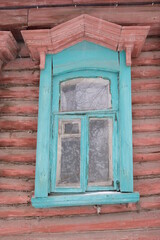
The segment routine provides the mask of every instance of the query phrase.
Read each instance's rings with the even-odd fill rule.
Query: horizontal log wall
[[[75,6],[75,4],[69,5],[61,6],[57,4],[60,2],[64,5],[64,1],[55,1],[56,3],[56,7],[51,4],[47,5],[47,1],[46,0],[46,4],[42,4],[44,1],[36,1],[37,4],[35,5],[33,0],[30,0],[31,4],[32,5],[28,5],[28,8],[25,8],[24,1],[16,1],[22,9],[16,9],[19,7],[15,7],[15,10],[11,9],[14,5],[14,1],[9,0],[7,8],[7,3],[4,1],[0,1],[0,30],[8,30],[12,32],[16,39],[21,41],[23,40],[21,35],[20,30],[27,29],[31,29],[50,28],[73,18],[82,14],[89,14],[93,16],[101,18],[108,21],[126,26],[131,25],[147,25],[151,26],[149,33],[150,36],[160,36],[160,18],[159,14],[160,10],[160,1],[153,1],[156,3],[152,5],[152,1],[148,1],[148,4],[144,5],[133,5],[133,3],[130,5],[126,3],[131,2],[123,0],[119,1],[106,0],[110,6],[102,6],[99,2],[99,6],[83,6],[86,1],[78,1],[82,3]],[[124,2],[125,6],[118,5],[117,2]],[[44,7],[37,7],[41,5]],[[95,1],[88,1],[91,2],[97,2]],[[50,3],[53,1],[48,1]]]
[[[15,0],[17,1],[9,0],[2,0],[0,3],[0,7],[3,8],[7,8],[14,7],[18,8],[19,7],[32,7],[57,6],[66,6],[75,5],[86,5],[90,4],[91,5],[98,5],[107,4],[105,5],[125,4],[129,5],[129,3],[131,3],[129,0],[91,0],[55,0],[37,0],[35,1],[31,0],[27,1]],[[149,0],[132,0],[132,5],[138,3],[136,4],[142,3],[142,4],[146,3],[149,4],[153,3],[153,1]],[[154,0],[154,4],[159,2],[159,0]]]
[[[38,103],[39,70],[38,63],[32,61],[29,57],[29,52],[23,43],[19,43],[19,53],[17,59],[5,65],[0,75],[0,166],[0,233],[1,239],[17,240],[22,239],[85,239],[151,239],[159,239],[160,233],[160,114],[160,21],[159,6],[121,6],[118,10],[114,7],[97,7],[95,12],[95,7],[82,7],[73,8],[72,3],[84,4],[84,1],[76,1],[67,1],[70,6],[61,8],[42,8],[36,9],[0,10],[0,18],[5,18],[0,23],[0,27],[4,29],[12,29],[17,39],[21,39],[19,29],[26,28],[40,28],[43,22],[43,27],[51,27],[59,23],[85,12],[95,16],[102,16],[104,19],[123,24],[151,24],[151,28],[150,35],[147,39],[142,52],[138,58],[132,60],[132,107],[133,121],[134,173],[134,190],[140,193],[140,202],[136,204],[131,204],[105,205],[100,207],[100,214],[97,214],[98,211],[96,206],[47,209],[34,209],[31,205],[31,197],[34,191],[34,185],[36,150]],[[0,7],[14,7],[14,2],[8,0],[5,6],[1,0]],[[44,4],[58,4],[60,1],[48,1]],[[34,6],[33,1],[29,1],[28,6]],[[39,6],[45,1],[36,1]],[[89,0],[88,3],[93,4],[97,2]],[[115,2],[124,3],[128,1],[123,0]],[[113,2],[115,1],[100,1],[102,3]],[[24,6],[21,0],[20,6]],[[16,18],[19,13],[19,19]]]

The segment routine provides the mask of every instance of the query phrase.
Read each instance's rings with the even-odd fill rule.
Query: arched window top
[[[77,111],[98,110],[105,110],[109,108],[111,108],[111,98],[110,85],[110,81],[99,77],[100,78],[77,78],[63,82],[61,82],[60,87],[60,111],[64,112]]]

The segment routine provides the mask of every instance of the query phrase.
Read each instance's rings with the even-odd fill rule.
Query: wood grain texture
[[[134,163],[133,172],[134,177],[145,176],[155,175],[159,175],[160,173],[160,161],[153,162],[153,161],[151,162],[146,162]]]
[[[37,118],[31,117],[16,117],[13,116],[9,117],[1,117],[0,120],[0,129],[4,131],[5,130],[27,130],[36,131],[37,129]]]
[[[0,183],[0,190],[2,191],[6,190],[19,191],[29,191],[29,192],[34,190],[34,181],[29,180],[28,182],[28,180],[16,179],[12,180],[14,179],[6,178],[7,177],[3,178],[1,176]]]
[[[140,203],[141,208],[144,209],[160,209],[160,196],[154,196],[146,198],[141,198]]]
[[[22,70],[34,70],[39,68],[39,64],[35,61],[33,61],[29,58],[25,58],[21,59],[16,59],[13,61],[8,62],[3,68],[3,70],[7,71],[6,70],[10,71],[13,70],[19,70],[17,71]]]
[[[10,139],[0,139],[0,147],[25,147],[36,148],[36,137],[35,139],[33,138],[14,138]]]
[[[41,0],[31,1],[33,0],[26,1],[22,1],[18,0],[14,1],[10,0],[2,0],[0,3],[0,7],[5,7],[3,8],[12,7],[25,7],[38,6],[36,7],[40,6],[44,6],[47,5],[45,6],[52,5],[54,6],[59,5],[68,5],[73,4],[73,0],[60,0],[62,1],[56,0]],[[145,0],[147,1],[149,0]]]
[[[34,132],[26,131],[25,133],[24,131],[20,132],[21,131],[17,132],[19,131],[7,132],[8,131],[4,132],[0,132],[0,139],[7,139],[18,138],[16,139],[20,138],[18,139],[25,138],[23,139],[28,138],[36,138],[37,134]]]
[[[11,32],[9,31],[0,31],[0,71],[3,64],[16,58],[18,50],[17,42],[15,40]]]
[[[19,192],[10,191],[8,192],[4,191],[6,192],[1,192],[0,204],[5,205],[20,204],[25,204],[30,203],[31,195],[31,193]]]
[[[151,179],[142,179],[134,180],[134,191],[138,191],[140,194],[140,196],[146,196],[151,195],[160,194],[160,182],[159,178],[155,178]]]
[[[21,101],[17,101],[17,99],[12,99],[12,101],[1,101],[0,104],[0,108],[1,114],[8,115],[29,115],[31,116],[36,115],[37,117],[38,111],[38,102],[36,101],[30,101],[30,98],[29,101],[23,101],[23,98]]]
[[[9,236],[3,237],[0,239],[5,240],[33,240],[31,239],[38,240],[46,239],[49,240],[75,240],[73,239],[80,240],[86,240],[91,239],[96,240],[103,239],[116,240],[114,239],[121,240],[129,240],[127,239],[134,240],[159,240],[160,230],[158,229],[152,229],[145,231],[147,230],[141,229],[134,229],[136,230],[131,230],[127,231],[121,230],[98,231],[91,232],[75,233],[48,233],[47,233],[27,234],[18,236]]]
[[[86,0],[88,1],[84,0],[71,0],[74,2],[72,3],[79,4],[105,4],[109,3],[110,4],[115,3],[117,4],[126,3],[128,6],[131,2],[128,0]],[[132,0],[132,3],[140,3],[142,0]],[[149,0],[143,0],[143,3],[143,4],[151,1]],[[153,2],[155,2],[155,3],[159,1],[157,0]]]
[[[144,78],[150,78],[159,77],[160,75],[160,67],[158,66],[140,66],[136,67],[132,67],[132,79],[134,79],[139,78],[137,79]]]
[[[10,99],[8,98],[23,99],[29,99],[27,100],[34,99],[38,99],[39,91],[38,87],[31,87],[27,86],[29,87],[15,87],[1,88],[0,93],[0,98],[5,98]]]
[[[158,90],[156,91],[160,90],[160,78],[156,78],[154,79],[142,79],[132,80],[132,93],[136,91],[141,91],[154,90]]]
[[[153,38],[147,38],[144,45],[142,49],[142,51],[146,52],[149,51],[156,51],[160,50],[160,42],[158,37],[156,38],[157,37]]]
[[[35,166],[25,165],[18,165],[4,164],[0,164],[0,173],[2,177],[20,177],[24,178],[25,177],[31,179],[29,178],[34,178],[35,176]]]
[[[27,23],[27,19],[28,13],[27,9],[22,9],[16,10],[17,9],[13,10],[0,10],[0,28],[5,30],[9,28],[15,29],[16,28],[21,28],[19,29],[26,28],[28,24]]]
[[[84,6],[86,7],[82,7],[52,8],[46,8],[30,9],[29,12],[28,21],[28,25],[31,27],[39,26],[39,28],[46,27],[50,28],[54,26],[67,21],[82,14],[89,14],[92,16],[101,18],[104,20],[122,25],[132,25],[137,24],[148,25],[152,25],[152,29],[153,28],[154,24],[158,24],[160,20],[159,15],[159,6],[155,6],[151,7],[147,6],[136,6],[121,7],[121,6],[117,8],[115,7],[94,7],[88,6],[90,7]]]
[[[132,124],[132,129],[134,133],[143,132],[153,132],[160,131],[160,120],[159,118],[155,119],[157,118],[153,119],[139,120],[134,120]]]
[[[159,161],[160,159],[160,152],[148,153],[144,152],[142,153],[138,153],[134,152],[133,156],[133,160],[136,162],[152,161]]]
[[[16,149],[10,148],[12,149],[2,149],[4,148],[0,149],[0,161],[4,162],[17,163],[15,162],[26,163],[35,163],[36,159],[36,150],[28,149],[29,150],[25,149],[19,149],[21,148]]]
[[[8,206],[10,207],[1,207],[0,210],[0,217],[2,218],[15,217],[38,217],[36,216],[43,217],[63,216],[85,215],[90,215],[97,214],[97,209],[95,206],[75,207],[60,208],[40,209],[36,209],[30,206],[28,206],[12,207]],[[118,205],[105,205],[101,206],[101,214],[117,213],[122,212],[127,212],[134,211],[138,210],[136,204],[120,204]]]
[[[138,134],[133,134],[133,147],[148,146],[158,145],[159,147],[160,143],[160,134],[158,133],[153,134],[151,133],[145,133],[141,134],[137,133]]]
[[[58,220],[53,218],[49,219],[44,219],[40,221],[36,220],[37,219],[31,220],[14,220],[7,221],[0,220],[0,226],[1,230],[0,232],[1,236],[29,233],[47,233],[72,232],[95,231],[111,230],[118,229],[122,230],[126,228],[131,229],[138,229],[142,228],[146,226],[150,228],[157,228],[160,226],[159,211],[153,212],[151,211],[147,213],[133,213],[125,214],[121,213],[113,215],[108,215],[104,216],[102,215],[98,217],[96,216],[81,217],[65,218],[59,218]]]
[[[29,51],[27,47],[24,43],[18,43],[19,50],[18,55],[21,59],[22,58],[25,57],[23,58],[30,57],[29,55]]]
[[[62,5],[63,8],[63,5],[76,5],[87,4],[85,5],[92,4],[100,4],[98,5],[105,4],[127,4],[127,5],[131,2],[128,0],[60,0],[62,1],[54,0],[41,0],[31,1],[31,0],[26,2],[24,1],[16,0],[18,1],[7,0],[3,0],[0,2],[0,6],[1,8],[5,8],[20,7],[28,7],[37,6],[35,7],[42,6],[58,6]],[[132,3],[149,3],[152,1],[148,0],[132,0]],[[156,0],[153,2],[156,3],[160,1]]]
[[[158,109],[153,109],[153,108],[152,106],[148,106],[148,107],[147,109],[143,109],[142,107],[139,109],[133,107],[132,110],[132,117],[135,119],[145,118],[158,117],[160,116],[160,108]]]
[[[160,102],[160,98],[159,91],[151,92],[153,91],[148,91],[144,92],[132,93],[132,104],[159,104]]]
[[[159,15],[159,10],[157,6],[150,7],[146,6],[131,7],[104,7],[106,6],[100,7],[93,7],[89,6],[81,7],[80,6],[75,8],[71,7],[63,8],[53,8],[47,9],[49,8],[37,9],[30,9],[29,12],[28,23],[29,27],[36,27],[40,29],[43,24],[43,28],[51,28],[59,24],[67,21],[82,14],[89,14],[92,16],[97,17],[110,22],[119,24],[123,26],[134,25],[150,25],[151,27],[149,33],[152,37],[160,34]]]
[[[156,66],[160,65],[160,51],[153,51],[151,52],[142,52],[139,57],[135,58],[132,59],[132,66],[143,66],[156,65],[154,66],[158,65]]]
[[[23,76],[21,71],[11,70],[13,71],[2,71],[0,75],[0,85],[33,85],[38,85],[39,81],[40,74],[39,71],[33,70],[34,69],[30,70],[24,70],[23,72]],[[20,64],[20,67],[23,63],[23,59],[19,59]],[[28,59],[24,59],[27,60],[28,62]]]

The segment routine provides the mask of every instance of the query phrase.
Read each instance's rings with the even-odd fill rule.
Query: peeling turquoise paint
[[[39,92],[39,100],[38,121],[37,142],[36,162],[36,166],[35,185],[35,197],[47,197],[48,195],[50,182],[49,175],[49,159],[50,137],[50,132],[51,120],[50,116],[51,108],[51,85],[52,77],[51,73],[52,67],[52,60],[51,56],[47,56],[46,61],[46,67],[45,69],[41,71],[40,81]]]
[[[51,55],[47,55],[46,60],[46,67],[41,73],[39,95],[39,106],[38,127],[37,146],[36,169],[35,192],[35,196],[32,200],[32,206],[39,208],[45,207],[68,206],[106,204],[110,204],[136,202],[139,200],[139,193],[133,193],[133,168],[132,145],[132,125],[131,102],[131,74],[130,67],[127,67],[125,61],[125,52],[118,53],[95,44],[84,41],[73,46],[57,54]],[[82,172],[80,177],[81,184],[79,189],[68,188],[62,189],[55,187],[56,169],[56,158],[58,130],[58,119],[65,117],[69,119],[76,117],[73,112],[61,113],[59,111],[59,100],[60,96],[59,83],[70,79],[84,77],[92,78],[101,77],[105,79],[109,79],[111,83],[112,109],[105,111],[86,112],[82,111],[77,113],[82,123],[81,128],[82,132],[81,141],[81,153],[82,157],[81,166]],[[87,188],[87,174],[88,158],[87,145],[89,144],[88,137],[88,117],[92,115],[109,117],[113,118],[114,127],[113,134],[113,177],[114,185],[100,190],[98,187]],[[48,196],[53,192],[65,192],[58,196],[55,194]],[[79,192],[86,192],[86,188],[89,193],[77,193]],[[88,191],[97,191],[94,194]],[[52,65],[53,67],[53,77],[52,74]],[[117,190],[121,192],[115,192]]]
[[[118,57],[118,53],[114,51],[98,45],[90,42],[84,41],[66,49],[59,53],[54,55],[53,60],[54,77],[55,76],[64,73],[68,72],[77,71],[82,70],[80,69],[86,70],[90,69],[95,70],[99,69],[101,70],[113,72],[118,72],[120,68],[119,63]]]
[[[32,205],[37,208],[46,208],[55,207],[74,206],[93,205],[113,204],[125,204],[131,202],[137,202],[139,199],[139,194],[135,192],[136,193],[131,193],[107,192],[103,191],[105,192],[96,193],[74,194],[65,195],[59,196],[54,195],[46,198],[32,198]]]

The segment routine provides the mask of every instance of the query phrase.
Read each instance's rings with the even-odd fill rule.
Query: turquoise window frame
[[[46,64],[45,69],[41,71],[40,79],[39,96],[38,128],[37,137],[36,173],[35,184],[35,194],[32,200],[32,205],[37,208],[68,206],[93,205],[102,204],[111,204],[135,202],[139,201],[139,193],[133,192],[133,168],[132,145],[132,122],[131,99],[131,68],[126,66],[126,55],[124,51],[119,53],[92,43],[85,41],[64,50],[60,53],[46,56]],[[81,177],[81,188],[82,192],[76,192],[76,189],[68,189],[66,193],[64,189],[59,190],[55,188],[55,176],[56,162],[54,156],[56,149],[56,132],[58,119],[65,117],[72,118],[77,117],[71,113],[59,113],[59,82],[79,77],[101,77],[110,80],[111,84],[112,104],[112,109],[105,111],[88,112],[87,116],[83,116],[83,111],[79,113],[83,126],[88,116],[98,116],[112,117],[114,120],[114,140],[118,146],[113,146],[115,154],[113,164],[114,189],[112,188],[101,189],[100,192],[98,188],[90,189],[92,192],[83,192],[86,188],[86,180],[83,173]],[[80,167],[86,172],[86,165],[83,160]],[[83,135],[88,130],[84,129],[82,133],[83,140],[87,142],[87,138]],[[86,154],[84,150],[81,155]],[[56,194],[56,192],[63,192],[63,193]]]
[[[117,189],[116,181],[113,182],[114,186],[98,187],[87,187],[87,177],[88,177],[86,173],[89,162],[88,155],[86,152],[89,148],[88,143],[89,145],[88,132],[88,121],[87,121],[89,117],[94,116],[97,118],[101,117],[105,117],[111,118],[112,116],[114,129],[113,133],[113,141],[114,151],[112,151],[113,159],[114,159],[113,163],[113,178],[116,179],[118,174],[117,169],[117,138],[118,133],[117,128],[117,121],[115,121],[118,115],[118,77],[117,73],[108,72],[97,70],[88,70],[82,68],[81,71],[73,71],[73,69],[70,73],[66,73],[62,74],[60,73],[54,77],[53,86],[53,90],[52,113],[52,117],[55,116],[57,117],[52,119],[54,128],[53,139],[53,147],[51,147],[52,150],[54,146],[53,159],[51,156],[51,192],[80,192],[81,189],[81,192],[90,191],[96,191],[103,190],[112,191]],[[55,187],[56,177],[57,150],[57,138],[58,125],[57,116],[61,116],[69,118],[69,116],[76,119],[76,116],[83,116],[84,113],[85,115],[84,121],[87,123],[81,125],[86,127],[82,132],[83,134],[81,138],[81,142],[83,146],[83,153],[81,150],[81,157],[83,157],[81,169],[83,170],[79,173],[85,177],[81,177],[81,188],[58,188]],[[65,112],[59,112],[60,90],[60,85],[62,82],[71,81],[76,78],[76,79],[81,78],[97,78],[101,76],[105,80],[110,80],[110,85],[112,100],[112,108],[105,111],[101,111],[97,110],[95,111],[91,111]],[[85,145],[85,150],[84,148]]]

